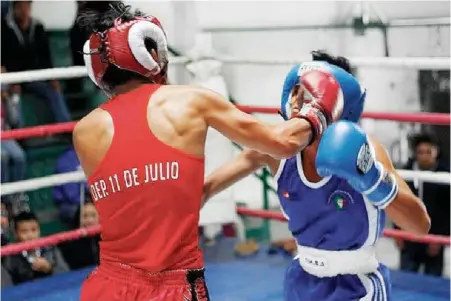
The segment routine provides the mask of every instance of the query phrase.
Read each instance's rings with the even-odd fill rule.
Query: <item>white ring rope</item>
[[[446,57],[415,57],[417,58],[409,57],[353,57],[349,58],[352,65],[356,67],[388,68],[408,68],[421,69],[444,70],[450,70],[450,58]],[[246,65],[290,65],[302,62],[303,61],[311,61],[310,57],[303,59],[266,59],[246,58],[224,57],[217,58],[224,63]]]
[[[58,174],[37,178],[2,184],[0,188],[0,195],[8,195],[21,192],[31,191],[39,189],[71,183],[81,182],[85,180],[85,175],[81,170],[73,172]],[[418,171],[404,170],[396,170],[405,180],[411,181],[415,180],[425,182],[443,184],[450,184],[450,173],[444,172]]]
[[[84,181],[86,179],[85,174],[81,171],[76,171],[72,172],[65,173],[30,179],[14,182],[1,184],[0,189],[0,195],[8,195],[23,192],[36,190],[44,188],[56,186],[71,183],[76,183]]]
[[[450,70],[450,62],[449,58],[427,58],[423,57],[411,58],[404,57],[392,58],[379,57],[367,58],[359,57],[361,58],[350,58],[350,61],[357,67],[361,66],[366,67],[382,67],[445,70]],[[87,72],[85,66],[73,66],[69,67],[7,73],[2,73],[0,79],[3,84],[9,84],[56,79],[64,79],[87,76]],[[2,184],[0,187],[0,195],[6,195],[70,183],[85,181],[85,174],[81,171],[67,173],[54,175],[15,182]],[[224,63],[246,65],[288,65],[298,63],[307,60],[311,58],[299,59],[266,59],[223,57],[219,56],[216,60],[222,61]],[[408,180],[414,180],[435,183],[450,184],[450,174],[437,172],[420,171],[398,170],[401,176]],[[185,64],[193,60],[186,57],[171,57],[170,64]],[[198,58],[198,60],[207,59],[214,59],[212,58]]]
[[[392,68],[410,68],[419,69],[442,70],[450,70],[450,59],[445,57],[391,57],[357,57],[349,59],[355,67]],[[74,66],[70,67],[64,67],[48,69],[25,71],[20,72],[2,73],[0,79],[3,84],[10,84],[37,81],[74,78],[87,76],[87,72],[85,66]],[[310,58],[276,59],[267,59],[245,58],[219,56],[216,58],[199,58],[196,60],[208,59],[212,59],[220,61],[227,64],[252,65],[290,65],[310,60]],[[193,60],[187,57],[170,57],[170,64],[185,64]]]

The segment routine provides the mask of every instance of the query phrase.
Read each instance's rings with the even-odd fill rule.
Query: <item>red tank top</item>
[[[100,247],[101,262],[113,261],[133,266],[153,272],[178,269],[197,269],[203,267],[202,255],[198,245],[198,226],[204,176],[204,159],[183,152],[163,143],[152,134],[147,121],[147,109],[150,97],[160,86],[156,85],[145,85],[128,93],[116,97],[100,107],[111,115],[114,126],[114,134],[111,145],[103,159],[88,179],[91,194],[99,214],[102,228]]]

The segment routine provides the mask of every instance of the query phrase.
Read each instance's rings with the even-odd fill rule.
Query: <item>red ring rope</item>
[[[99,233],[101,229],[100,226],[94,226],[92,227],[79,229],[60,233],[38,239],[34,241],[11,244],[1,248],[1,257],[19,253],[25,250],[29,250],[58,244],[66,241],[78,239],[78,238],[88,236],[93,236]],[[384,237],[396,238],[411,241],[425,243],[431,243],[448,246],[450,245],[450,237],[437,235],[431,235],[417,236],[405,231],[390,229],[385,229],[383,233]],[[285,218],[281,213],[264,210],[256,210],[243,207],[237,207],[237,213],[241,215],[281,221],[286,222]]]
[[[2,248],[1,253],[1,257],[13,254],[20,253],[21,251],[53,245],[70,240],[85,236],[91,236],[100,233],[100,226],[93,227],[66,232],[53,235],[30,242],[26,242],[8,245]],[[364,113],[363,117],[372,119],[387,120],[403,122],[420,122],[424,124],[449,125],[451,120],[450,114],[438,113],[421,113],[417,114],[407,113],[380,113],[371,112]],[[71,132],[77,122],[62,123],[25,128],[1,132],[0,140],[17,139],[22,139]],[[410,233],[404,231],[389,229],[384,230],[384,236],[394,238],[399,238],[412,241],[427,243],[435,243],[443,245],[450,245],[450,237],[436,235],[416,236]],[[255,210],[239,207],[236,212],[243,215],[286,221],[282,214],[275,212],[260,210]],[[272,114],[277,113],[278,109],[269,107],[238,106],[242,111],[250,113],[259,113]]]
[[[451,115],[444,113],[385,113],[367,112],[363,114],[363,118],[403,122],[409,122],[438,125],[445,125],[449,126],[451,122]],[[62,123],[38,126],[6,131],[1,132],[0,136],[1,140],[15,139],[16,140],[49,135],[65,133],[71,132],[77,122],[68,122],[66,123]],[[278,109],[273,107],[237,106],[243,111],[249,113],[277,114]]]
[[[99,233],[101,229],[100,225],[87,228],[82,228],[75,230],[60,233],[52,235],[32,241],[16,243],[10,244],[2,247],[0,251],[1,251],[1,257],[17,254],[23,251],[34,249],[41,248],[48,246],[52,246],[66,241],[73,240],[83,237],[89,236],[93,236]]]
[[[362,114],[362,118],[381,120],[403,122],[421,123],[425,124],[442,125],[450,125],[451,121],[451,115],[447,113],[398,113],[376,112],[366,112]],[[273,107],[240,106],[242,105],[238,106],[243,112],[251,113],[274,114],[278,113],[279,108]]]
[[[413,234],[406,231],[391,229],[386,229],[382,232],[385,237],[402,239],[415,242],[428,243],[433,243],[443,245],[450,245],[450,236],[433,235],[429,235],[419,236]],[[266,210],[260,210],[250,209],[243,207],[237,207],[237,213],[241,215],[256,217],[281,221],[286,222],[286,218],[279,212],[275,212]]]

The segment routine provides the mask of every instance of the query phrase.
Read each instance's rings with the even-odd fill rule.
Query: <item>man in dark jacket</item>
[[[16,284],[52,275],[69,271],[69,269],[60,252],[57,247],[47,247],[26,251],[6,257],[3,262],[3,266],[10,276],[14,284]],[[23,212],[14,217],[14,221],[16,236],[19,242],[29,241],[37,239],[40,237],[40,229],[38,221],[35,215],[29,212]]]
[[[7,72],[13,72],[51,68],[53,67],[51,57],[49,42],[44,26],[38,21],[31,17],[31,11],[32,1],[13,1],[6,17],[2,19],[1,34],[1,59],[2,65]],[[53,112],[56,121],[61,122],[70,121],[70,115],[65,100],[62,95],[58,81],[42,82],[37,81],[23,84],[23,88],[48,101]]]
[[[417,181],[407,182],[413,192],[423,201],[431,218],[431,225],[430,234],[446,235],[450,236],[450,188],[449,184],[440,184]],[[443,272],[444,246],[437,244],[422,244],[398,240],[397,243],[401,251],[401,269],[414,272],[418,272],[421,266],[424,265],[424,273],[432,275],[441,276]],[[432,136],[425,134],[421,134],[413,137],[414,158],[408,162],[404,169],[423,171],[449,172],[448,162],[444,162],[439,159],[439,148]]]
[[[27,166],[26,153],[18,141],[10,139],[1,141],[1,183],[21,181],[25,179]],[[22,117],[19,94],[9,90],[9,86],[1,84],[1,108],[0,112],[1,118],[1,131],[5,131],[21,127],[23,118]],[[26,193],[22,192],[6,196],[2,196],[2,200],[10,204],[13,213],[17,213],[20,209],[28,208],[28,197]]]

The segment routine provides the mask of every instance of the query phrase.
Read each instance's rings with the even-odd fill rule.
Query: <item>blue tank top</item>
[[[288,221],[289,230],[299,245],[326,250],[354,250],[366,246],[374,245],[381,234],[385,223],[385,211],[377,209],[359,193],[352,188],[346,181],[334,176],[325,178],[316,183],[309,182],[306,178],[303,171],[301,154],[281,162],[275,177],[278,183],[278,194],[283,212]]]

